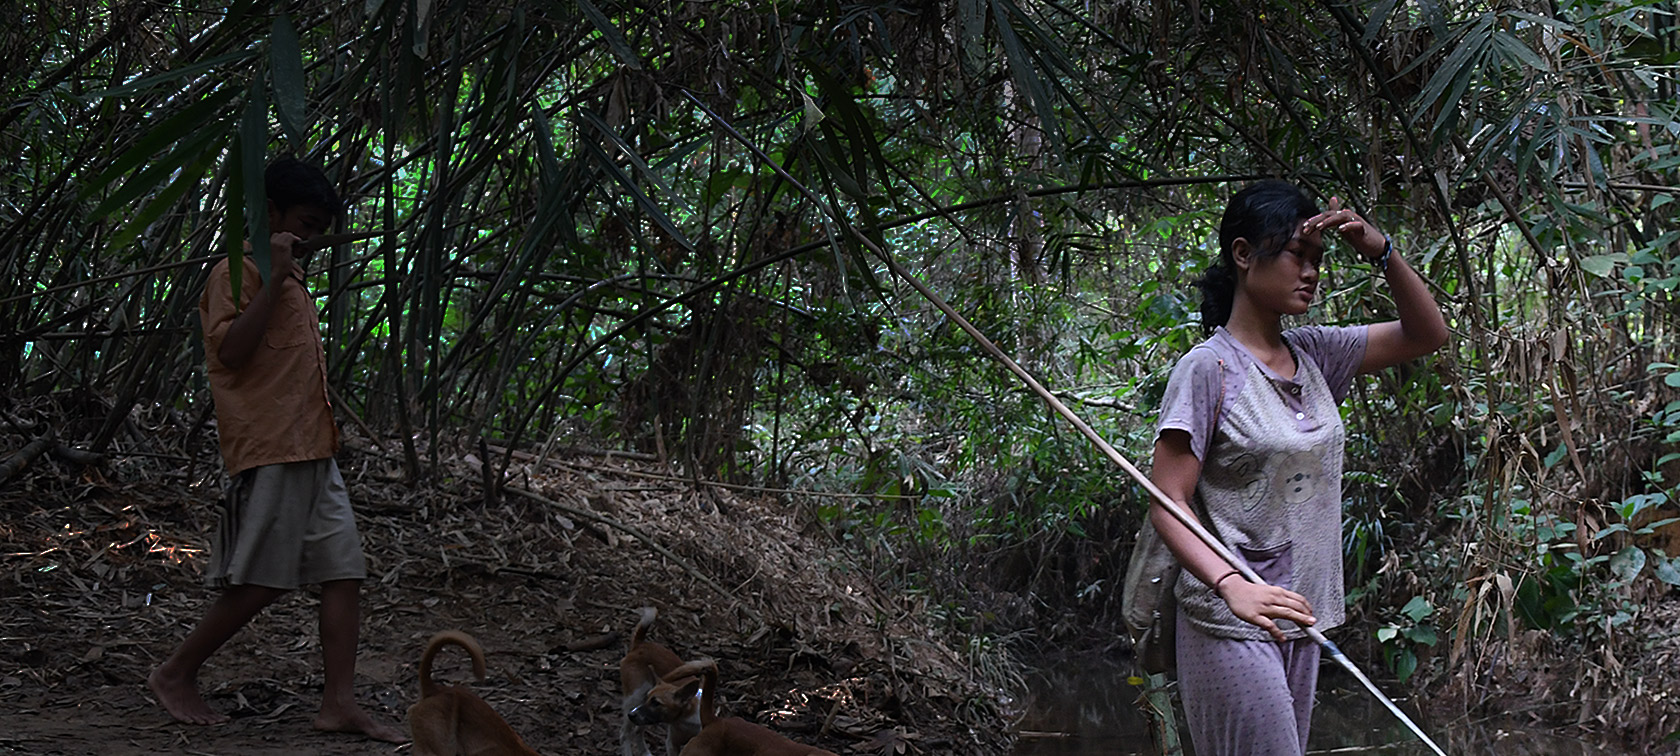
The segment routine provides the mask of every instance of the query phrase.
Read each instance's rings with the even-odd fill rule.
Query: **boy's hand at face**
[[[294,258],[295,246],[301,239],[290,232],[281,231],[271,235],[271,265],[269,281],[280,281],[289,278],[303,279],[303,271]]]

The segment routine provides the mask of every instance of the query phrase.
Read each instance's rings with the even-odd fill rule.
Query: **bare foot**
[[[403,730],[395,726],[375,720],[364,710],[358,706],[331,711],[325,705],[313,722],[314,728],[321,731],[360,734],[372,739],[400,744],[409,742],[409,738]]]
[[[201,725],[219,724],[228,721],[230,717],[215,711],[203,700],[196,687],[196,680],[169,675],[161,666],[152,671],[147,680],[148,687],[169,714],[179,722]]]

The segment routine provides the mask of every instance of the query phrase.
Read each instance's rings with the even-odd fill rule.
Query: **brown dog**
[[[422,699],[408,709],[408,718],[416,754],[423,756],[538,756],[487,703],[463,686],[439,687],[431,678],[431,666],[435,655],[445,645],[459,645],[470,655],[476,680],[485,680],[485,662],[482,648],[471,636],[459,631],[449,630],[433,635],[420,658],[419,675]]]
[[[640,609],[640,619],[631,633],[629,648],[620,665],[623,714],[621,733],[622,756],[651,756],[646,737],[647,727],[666,725],[666,756],[676,756],[685,744],[700,731],[698,703],[694,690],[688,690],[686,697],[677,695],[678,689],[691,679],[698,687],[698,678],[694,675],[670,677],[671,672],[683,666],[682,660],[667,647],[646,639],[647,630],[657,616],[657,611],[650,606]]]
[[[702,730],[681,750],[681,756],[838,756],[832,752],[795,742],[778,734],[767,728],[736,717],[720,718],[716,716],[713,695],[718,686],[717,666],[714,660],[702,660],[689,663],[685,668],[699,671],[703,678],[700,688],[700,715]]]

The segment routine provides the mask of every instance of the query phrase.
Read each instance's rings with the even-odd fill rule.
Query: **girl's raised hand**
[[[1362,257],[1373,261],[1383,254],[1387,241],[1386,236],[1352,210],[1341,207],[1339,197],[1331,197],[1327,211],[1315,215],[1304,222],[1301,233],[1308,234],[1328,229],[1334,231]]]

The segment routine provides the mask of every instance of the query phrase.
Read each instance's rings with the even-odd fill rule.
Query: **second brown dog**
[[[478,696],[463,686],[439,687],[430,676],[433,658],[444,645],[460,646],[470,655],[475,678],[482,682],[485,678],[485,662],[482,648],[471,636],[461,631],[447,630],[434,634],[422,653],[419,668],[421,700],[410,707],[407,712],[415,753],[421,756],[537,756],[537,752],[524,743],[503,718]]]
[[[694,674],[672,676],[672,672],[684,666],[682,660],[670,649],[645,637],[658,612],[650,606],[640,609],[640,619],[632,631],[628,649],[620,664],[623,717],[621,732],[622,756],[647,756],[651,754],[646,739],[647,728],[664,725],[666,729],[666,756],[676,756],[686,743],[700,731],[699,705],[693,689],[679,695],[676,691],[690,680],[698,687],[699,680]]]
[[[699,711],[702,729],[681,751],[681,756],[838,756],[833,752],[799,743],[782,736],[767,728],[737,717],[717,718],[715,709],[714,692],[718,687],[717,664],[712,660],[702,660],[687,664],[680,671],[694,670],[701,674]]]

